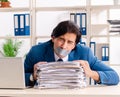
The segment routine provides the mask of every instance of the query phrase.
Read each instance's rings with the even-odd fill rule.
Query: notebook
[[[10,57],[0,57],[0,88],[10,88],[21,89],[25,88],[25,78],[24,71],[23,58],[21,57],[14,57],[16,58]]]

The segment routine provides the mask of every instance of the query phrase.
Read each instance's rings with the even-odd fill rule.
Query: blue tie
[[[63,61],[61,58],[56,61]]]

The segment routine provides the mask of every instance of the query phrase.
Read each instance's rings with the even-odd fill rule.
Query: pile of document
[[[120,20],[108,20],[108,21],[110,24],[110,31],[109,32],[113,33],[117,33],[115,32],[120,33]]]
[[[68,89],[81,88],[86,87],[86,79],[83,68],[82,68],[78,62],[52,62],[44,64],[38,66],[37,73],[37,83],[35,87],[42,89]]]

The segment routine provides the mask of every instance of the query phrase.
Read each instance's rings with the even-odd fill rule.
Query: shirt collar
[[[64,61],[68,61],[68,55],[63,58],[60,58]],[[55,60],[56,62],[59,58],[60,59],[56,54],[54,51]]]

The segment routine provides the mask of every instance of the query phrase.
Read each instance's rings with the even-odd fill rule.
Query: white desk
[[[48,89],[44,90],[29,88],[31,89],[18,90],[2,89],[0,89],[0,96],[5,97],[5,96],[10,97],[120,97],[120,85],[116,85],[118,86],[89,86],[85,88],[81,89],[55,89],[57,90],[53,89]]]

